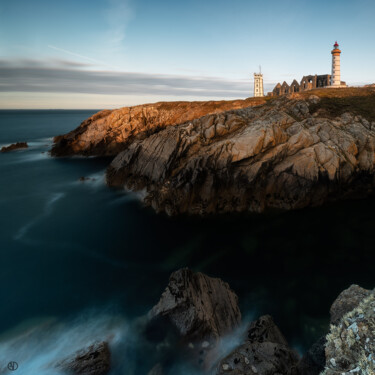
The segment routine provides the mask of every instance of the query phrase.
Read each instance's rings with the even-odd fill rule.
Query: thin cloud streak
[[[80,93],[122,95],[147,95],[200,96],[229,97],[250,97],[252,88],[252,82],[229,80],[217,78],[198,77],[171,75],[159,75],[143,73],[84,70],[77,68],[67,68],[66,64],[59,67],[47,67],[42,64],[38,66],[35,62],[32,66],[26,64],[22,66],[13,62],[2,60],[0,64],[0,92],[46,92],[69,93]]]

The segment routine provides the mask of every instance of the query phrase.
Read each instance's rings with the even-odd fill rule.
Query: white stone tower
[[[337,87],[341,86],[341,82],[340,63],[340,58],[341,50],[339,49],[339,45],[336,40],[334,45],[334,49],[331,51],[332,57],[332,67],[331,82],[331,86],[335,86]]]
[[[264,96],[263,81],[263,75],[260,70],[260,72],[258,73],[254,73],[254,97],[262,97]]]

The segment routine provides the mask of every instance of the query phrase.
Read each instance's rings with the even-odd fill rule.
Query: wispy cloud
[[[59,66],[46,67],[45,63],[38,64],[35,60],[31,66],[23,61],[16,62],[4,60],[0,60],[0,92],[47,92],[70,93],[84,93],[129,95],[153,95],[194,96],[201,97],[205,96],[222,97],[246,97],[251,96],[252,82],[241,80],[228,80],[210,77],[195,77],[179,75],[163,75],[129,72],[119,72],[100,70],[87,70],[77,67],[73,64],[69,66],[66,61]]]
[[[129,22],[135,16],[134,8],[131,3],[131,0],[108,0],[108,8],[106,13],[106,17],[108,24],[109,28],[105,36],[108,47],[114,51],[120,51],[123,47],[123,42],[125,38],[126,34],[126,28]]]
[[[110,68],[114,68],[113,66],[106,64],[106,63],[96,59],[86,56],[61,48],[52,45],[48,45],[48,48],[52,49],[56,51],[76,57],[77,57],[80,59],[87,60],[96,65],[110,67]],[[76,62],[72,62],[73,64]]]

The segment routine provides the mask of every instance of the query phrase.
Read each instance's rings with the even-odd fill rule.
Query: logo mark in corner
[[[14,371],[18,369],[18,363],[14,361],[10,361],[7,366],[7,367],[10,371]]]

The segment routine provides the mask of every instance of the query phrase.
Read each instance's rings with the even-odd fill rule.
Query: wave
[[[113,314],[99,313],[93,310],[81,314],[78,318],[68,321],[59,321],[53,318],[48,318],[41,321],[36,325],[34,320],[29,323],[23,323],[21,327],[15,329],[11,332],[4,334],[0,338],[0,362],[2,366],[14,360],[18,364],[17,375],[62,375],[63,373],[56,365],[61,361],[71,356],[78,351],[87,347],[98,341],[107,341],[110,347],[111,352],[115,353],[122,344],[127,336],[128,330],[128,325],[124,318]],[[0,373],[5,372],[6,368],[0,368]]]
[[[27,233],[32,227],[51,214],[53,210],[53,206],[54,204],[65,196],[65,193],[64,193],[58,192],[60,193],[55,193],[51,195],[51,196],[47,201],[45,205],[42,213],[20,228],[14,236],[14,240],[21,240]]]

